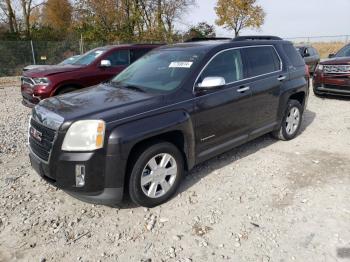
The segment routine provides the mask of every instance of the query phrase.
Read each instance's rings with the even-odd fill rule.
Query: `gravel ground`
[[[291,142],[281,142],[265,136],[220,156],[197,167],[188,175],[176,197],[168,203],[150,210],[125,204],[120,208],[112,208],[87,204],[74,199],[42,181],[30,167],[27,155],[26,142],[27,123],[30,111],[21,105],[18,78],[1,78],[0,86],[0,261],[196,261],[350,261],[350,101],[332,98],[322,99],[311,96],[300,136]]]

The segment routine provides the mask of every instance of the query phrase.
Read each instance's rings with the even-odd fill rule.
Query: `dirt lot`
[[[200,165],[187,176],[178,195],[168,203],[150,210],[125,204],[121,209],[85,204],[50,186],[40,179],[29,166],[26,145],[26,130],[30,111],[21,105],[18,78],[2,78],[0,85],[0,261],[216,261],[350,261],[350,100],[332,99],[322,99],[311,96],[300,136],[291,142],[281,142],[265,136]]]

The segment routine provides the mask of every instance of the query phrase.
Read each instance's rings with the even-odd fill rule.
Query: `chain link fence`
[[[25,66],[37,64],[38,65],[50,65],[59,63],[65,59],[74,55],[78,55],[97,47],[105,45],[107,43],[99,42],[83,42],[80,40],[69,40],[65,41],[0,41],[0,76],[13,76],[22,74],[22,70]]]
[[[121,44],[120,42],[116,43],[92,42],[87,42],[80,39],[69,39],[71,40],[59,41],[0,41],[0,76],[8,76],[21,75],[23,68],[28,65],[35,64],[41,65],[52,64],[56,64],[71,56],[81,54],[94,48],[108,44]],[[338,36],[327,36],[303,37],[285,38],[297,44],[311,44],[319,51],[322,58],[326,58],[328,54],[337,52],[341,47],[350,42],[350,35],[342,35]]]
[[[305,37],[301,37],[287,38],[285,39],[294,42],[292,43],[299,44],[306,44],[311,45],[317,49],[319,51],[321,58],[327,58],[329,54],[331,54],[335,53],[341,49],[344,45],[350,43],[350,35],[340,35],[336,36],[325,36]]]

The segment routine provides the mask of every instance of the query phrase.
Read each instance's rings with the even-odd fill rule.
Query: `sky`
[[[287,38],[319,36],[350,35],[350,0],[258,0],[258,4],[261,5],[266,13],[265,23],[259,31],[244,30],[242,34],[276,35]],[[188,13],[181,22],[180,28],[185,31],[189,25],[204,21],[213,25],[215,24],[216,16],[214,8],[216,4],[217,0],[197,0],[197,6],[190,9]],[[217,27],[217,36],[230,36],[234,34],[226,30],[221,27]]]

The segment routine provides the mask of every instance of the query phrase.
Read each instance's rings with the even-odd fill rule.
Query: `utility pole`
[[[36,65],[35,52],[34,51],[33,42],[34,41],[30,40],[32,52],[33,62],[34,65]]]

